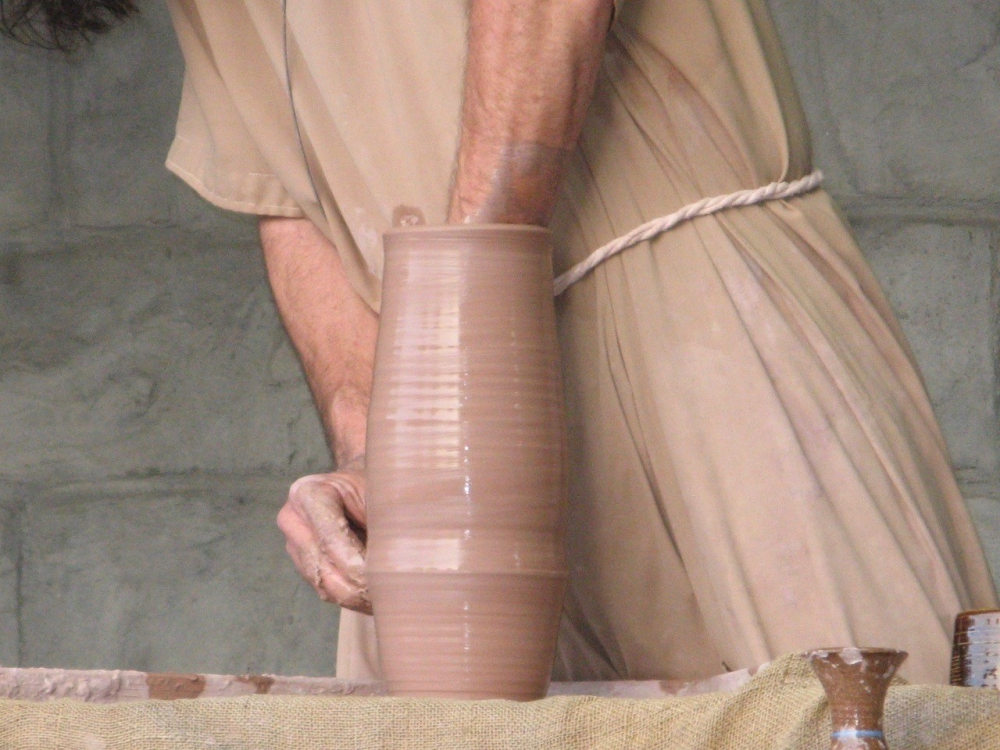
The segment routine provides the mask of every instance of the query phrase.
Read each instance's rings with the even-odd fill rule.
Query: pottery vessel
[[[368,512],[368,575],[382,668],[392,695],[532,699],[544,696],[548,684],[567,574],[565,559],[566,455],[565,422],[554,309],[551,243],[548,231],[537,227],[500,225],[396,228],[386,234],[382,305],[367,436]]]
[[[805,655],[822,684],[830,705],[832,726],[831,739],[832,750],[887,750],[882,720],[885,697],[892,679],[907,656],[906,652],[893,649],[846,647],[842,648],[813,650]]]
[[[960,613],[956,618],[953,643],[950,684],[957,686],[1000,688],[1000,678],[997,673],[1000,668],[1000,610],[977,610]]]

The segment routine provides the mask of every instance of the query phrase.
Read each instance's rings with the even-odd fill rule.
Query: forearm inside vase
[[[471,5],[461,136],[448,217],[451,223],[517,223],[547,225],[556,201],[567,157],[577,142],[595,83],[612,8],[611,0],[566,0],[558,3],[541,0],[474,0]]]

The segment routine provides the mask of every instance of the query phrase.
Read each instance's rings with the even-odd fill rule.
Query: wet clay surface
[[[459,226],[397,230],[387,233],[383,301],[368,430],[368,574],[383,666],[392,694],[531,699],[544,695],[553,656],[566,574],[564,555],[566,455],[561,385],[556,338],[549,232],[532,226]]]
[[[805,654],[822,684],[830,705],[832,726],[831,743],[833,750],[887,750],[882,723],[884,703],[890,682],[907,656],[906,652],[890,649],[847,647],[845,648],[816,650]]]
[[[997,674],[1000,667],[1000,610],[980,610],[960,613],[956,618],[953,644],[950,683],[956,686],[1000,688],[1000,679]]]

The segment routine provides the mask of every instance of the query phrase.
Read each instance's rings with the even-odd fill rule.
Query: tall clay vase
[[[1000,610],[977,610],[960,613],[956,618],[953,644],[950,683],[956,686],[1000,688]]]
[[[805,654],[822,684],[830,705],[832,724],[831,742],[832,750],[887,750],[882,721],[884,704],[890,682],[907,656],[906,652],[892,649],[848,647],[844,648],[816,650]]]
[[[554,309],[550,234],[545,229],[523,226],[485,225],[396,229],[386,233],[383,296],[367,437],[368,511],[368,575],[382,667],[392,695],[528,699],[542,698],[548,685],[567,574],[564,553],[566,489],[565,421]]]

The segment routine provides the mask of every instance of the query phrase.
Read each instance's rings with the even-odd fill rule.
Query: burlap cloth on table
[[[829,714],[822,690],[804,659],[789,655],[772,663],[739,691],[660,700],[631,700],[584,697],[558,697],[525,704],[502,701],[462,702],[454,701],[348,697],[289,697],[261,696],[94,705],[66,700],[43,703],[0,701],[0,748],[78,748],[82,750],[225,749],[309,750],[313,748],[406,748],[410,750],[429,748],[545,748],[667,748],[671,750],[741,748],[828,749]],[[967,748],[1000,748],[1000,690],[898,685],[890,689],[885,720],[889,743],[895,750]]]

